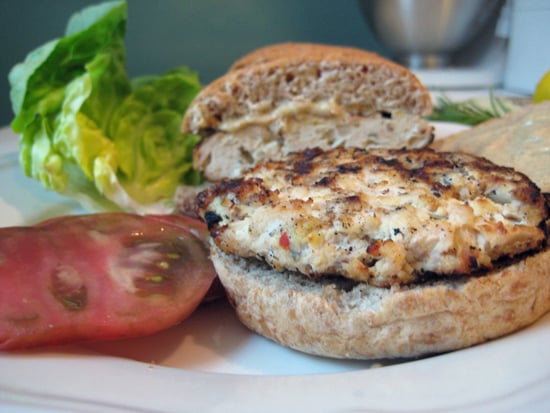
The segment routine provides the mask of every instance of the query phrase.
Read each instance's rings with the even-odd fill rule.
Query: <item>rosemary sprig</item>
[[[433,121],[452,122],[464,124],[473,126],[491,119],[500,117],[512,110],[503,100],[495,96],[491,90],[489,98],[489,106],[487,107],[481,105],[472,99],[459,102],[454,102],[444,96],[438,97],[433,113],[427,118]]]

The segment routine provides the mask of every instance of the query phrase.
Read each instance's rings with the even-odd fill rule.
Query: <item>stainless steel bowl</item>
[[[445,66],[449,62],[450,56],[478,34],[487,22],[498,13],[502,5],[502,1],[494,0],[359,0],[365,18],[371,29],[382,45],[395,55],[396,59],[412,68]]]

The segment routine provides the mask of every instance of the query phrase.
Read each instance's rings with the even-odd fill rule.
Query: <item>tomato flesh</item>
[[[151,334],[175,325],[189,316],[200,303],[216,277],[215,271],[208,258],[208,251],[203,241],[182,226],[153,217],[121,213],[107,213],[56,218],[31,227],[13,227],[0,229],[0,349],[14,349],[74,342],[119,339]]]

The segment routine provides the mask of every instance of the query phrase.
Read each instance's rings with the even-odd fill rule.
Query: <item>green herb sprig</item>
[[[511,107],[507,105],[503,99],[496,97],[491,90],[489,98],[489,105],[487,107],[472,99],[458,102],[454,102],[445,96],[438,97],[433,113],[427,118],[430,120],[444,122],[454,122],[474,126],[491,119],[501,117],[510,111]]]

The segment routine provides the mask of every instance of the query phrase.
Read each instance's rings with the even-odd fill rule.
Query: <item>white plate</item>
[[[239,324],[229,306],[222,301],[201,307],[187,322],[164,332],[144,338],[79,346],[66,346],[20,353],[0,353],[0,412],[159,412],[310,412],[354,412],[451,411],[510,412],[515,411],[548,412],[550,405],[550,314],[532,326],[509,336],[472,348],[422,359],[375,363],[331,360],[309,356],[281,347],[249,332]],[[83,212],[75,202],[45,190],[37,183],[25,177],[18,166],[16,137],[6,128],[0,131],[0,226],[33,223],[51,216]],[[463,129],[457,125],[435,124],[438,137]]]

